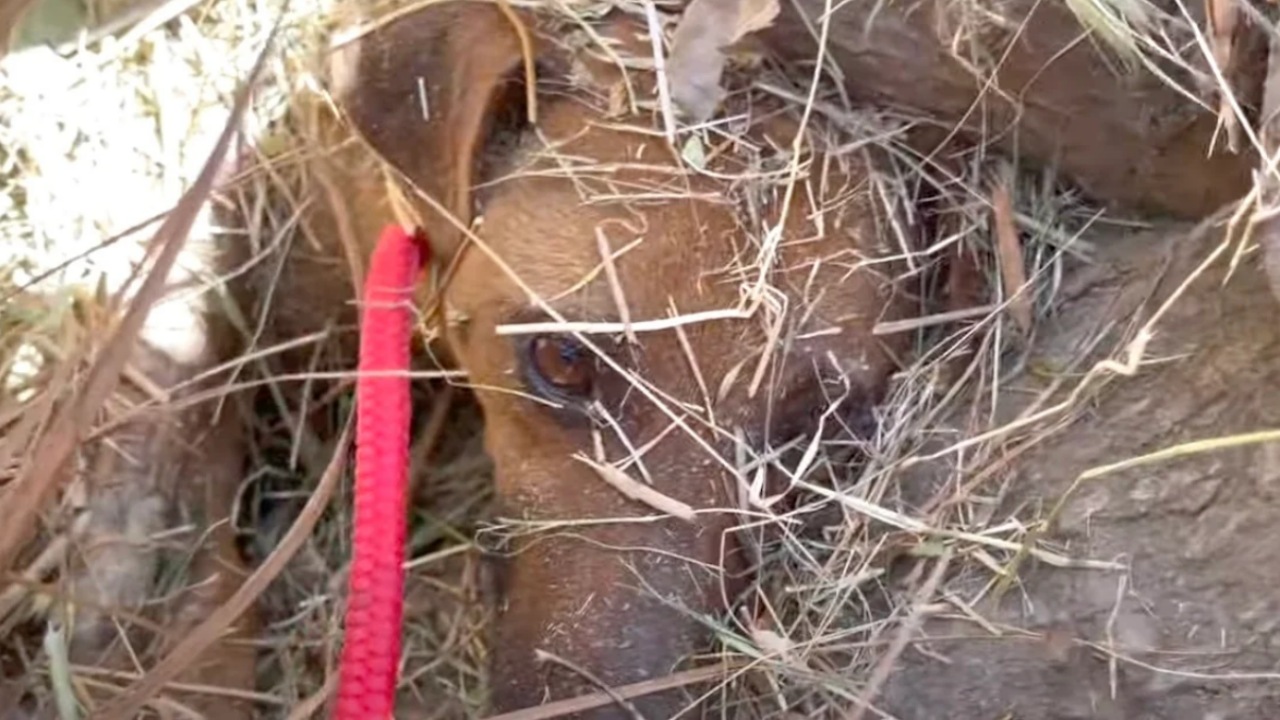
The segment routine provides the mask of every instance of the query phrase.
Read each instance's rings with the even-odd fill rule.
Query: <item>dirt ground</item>
[[[1066,504],[1048,541],[1064,555],[1118,563],[1119,571],[1052,568],[1029,559],[1000,603],[985,599],[972,607],[989,626],[984,627],[942,602],[900,661],[881,709],[902,720],[1016,718],[1020,720],[1117,719],[1184,720],[1280,717],[1280,570],[1273,560],[1280,537],[1280,447],[1274,441],[1169,460],[1084,481]],[[1144,365],[1134,378],[1117,378],[1086,402],[1084,411],[996,473],[974,492],[990,497],[994,515],[1027,515],[1050,507],[1085,470],[1184,443],[1274,428],[1279,424],[1280,334],[1273,301],[1255,258],[1248,258],[1224,286],[1225,259],[1192,284],[1158,326]],[[1146,318],[1221,240],[1222,231],[1205,226],[1188,233],[1180,227],[1145,233],[1104,245],[1100,262],[1068,281],[1061,312],[1039,332],[1028,368],[1088,368],[1098,357],[1082,362],[1081,346],[1102,327],[1109,327],[1106,349]],[[1015,418],[1052,380],[1027,371],[999,396],[999,421]],[[954,455],[926,464],[904,483],[904,502],[929,495],[954,472]],[[971,598],[988,577],[959,576],[946,585],[941,597]]]

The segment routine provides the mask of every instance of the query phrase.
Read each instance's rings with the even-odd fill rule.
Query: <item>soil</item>
[[[1205,453],[1123,471],[1086,482],[1072,496],[1047,542],[1068,556],[1120,563],[1123,572],[1052,568],[1028,560],[998,607],[987,601],[973,608],[1003,632],[998,637],[950,611],[926,622],[917,642],[904,653],[879,708],[902,720],[1015,718],[1019,720],[1115,719],[1185,720],[1280,718],[1280,566],[1273,561],[1280,538],[1280,443],[1273,442]],[[1191,441],[1280,427],[1280,328],[1260,263],[1253,256],[1224,285],[1225,261],[1195,282],[1160,324],[1146,356],[1153,361],[1132,377],[1114,379],[1089,400],[1077,419],[1052,433],[979,491],[989,493],[1007,487],[998,512],[1021,517],[1044,513],[1084,470]],[[1079,347],[1108,322],[1115,330],[1099,348],[1118,348],[1118,334],[1142,322],[1223,236],[1208,224],[1189,233],[1174,227],[1107,245],[1100,263],[1077,274],[1064,294],[1073,298],[1042,329],[1032,352],[1032,367],[1063,368],[1080,355]],[[1048,381],[1027,374],[1011,382],[1000,398],[1000,421],[1012,418]],[[904,481],[904,498],[922,498],[953,472],[944,458]],[[990,574],[953,579],[949,592],[970,598]]]

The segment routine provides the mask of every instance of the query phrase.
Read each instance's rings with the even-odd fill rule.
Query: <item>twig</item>
[[[50,679],[60,720],[79,720],[80,715],[77,700],[74,691],[68,653],[65,629],[59,621],[52,621],[48,623],[43,641],[43,647],[48,658]]]
[[[1015,224],[1012,199],[1007,182],[1001,181],[993,191],[992,198],[994,226],[1000,271],[1003,282],[1004,297],[1008,304],[1010,315],[1025,337],[1030,334],[1032,323],[1032,307],[1026,291],[1027,281],[1023,255]]]
[[[312,695],[302,700],[289,714],[286,720],[307,720],[322,708],[336,689],[338,676],[335,671],[327,676],[323,686]]]
[[[612,699],[614,703],[628,712],[634,720],[645,720],[644,716],[639,713],[635,706],[600,678],[582,666],[541,649],[535,649],[535,658],[540,662],[553,662],[579,675],[598,687]]]
[[[501,714],[490,716],[484,720],[546,720],[572,714],[580,713],[596,708],[606,706],[615,702],[615,697],[631,699],[708,681],[730,672],[745,669],[745,664],[726,662],[716,665],[674,673],[668,676],[613,688],[611,693],[599,692],[568,699],[550,702],[538,706]]]
[[[951,561],[952,552],[948,549],[936,563],[932,572],[916,594],[911,612],[901,624],[891,643],[870,677],[865,688],[856,701],[860,704],[850,715],[849,720],[860,720],[889,677],[898,659],[923,622],[930,598],[934,595]]]
[[[624,472],[611,465],[597,462],[579,453],[572,456],[577,460],[587,465],[597,472],[600,478],[630,499],[643,503],[659,511],[692,523],[696,516],[694,509],[687,504],[659,492],[648,486],[634,480]]]
[[[872,331],[873,335],[886,335],[913,331],[975,317],[982,317],[998,310],[1000,305],[989,304],[920,317],[894,321],[880,322],[873,326]]]
[[[669,80],[667,76],[662,40],[663,36],[661,23],[655,6],[652,0],[645,0],[644,7],[650,36],[659,100],[667,142],[674,145],[675,141],[675,130],[676,126],[673,107],[670,95]]]
[[[529,30],[511,5],[510,0],[497,0],[497,4],[500,10],[509,21],[517,35],[521,47],[525,80],[526,106],[527,120],[530,125],[537,125],[538,111],[536,60],[532,39]]]
[[[624,332],[629,343],[634,344],[639,343],[632,327],[629,306],[616,269],[610,244],[602,227],[598,226],[595,229],[598,249],[601,256],[604,270],[615,304],[619,317],[624,328]]]
[[[503,336],[552,333],[613,334],[625,333],[629,330],[633,332],[649,332],[671,329],[676,327],[726,319],[744,319],[750,317],[749,311],[738,309],[721,309],[691,313],[669,318],[624,322],[556,321],[498,325],[495,329],[496,334]]]

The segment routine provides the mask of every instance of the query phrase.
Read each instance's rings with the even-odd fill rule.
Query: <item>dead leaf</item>
[[[725,53],[727,48],[747,35],[771,25],[781,9],[778,0],[692,0],[685,11],[675,32],[670,56],[667,62],[668,80],[672,100],[694,124],[703,123],[712,116],[723,95],[720,82],[727,59]]]
[[[1030,333],[1032,322],[1032,310],[1029,295],[1024,291],[1027,283],[1023,255],[1016,228],[1011,197],[1007,183],[1002,181],[998,184],[993,193],[994,228],[997,242],[998,257],[1005,294],[1011,316],[1024,335]]]

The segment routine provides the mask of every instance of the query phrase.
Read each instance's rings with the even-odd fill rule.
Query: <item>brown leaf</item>
[[[774,21],[780,9],[779,0],[691,0],[674,34],[671,53],[667,63],[668,81],[672,100],[693,123],[703,123],[712,116],[723,95],[720,82],[726,62],[726,49],[748,34],[767,27]]]
[[[1024,335],[1030,333],[1032,322],[1032,310],[1029,294],[1024,291],[1027,283],[1023,254],[1015,224],[1012,202],[1007,183],[1002,182],[994,189],[992,201],[999,262],[1005,298],[1008,302],[1009,313]]]

